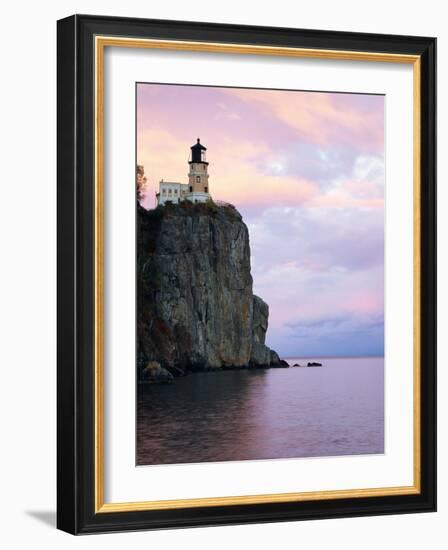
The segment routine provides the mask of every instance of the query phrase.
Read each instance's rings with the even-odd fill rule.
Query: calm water
[[[147,385],[138,387],[137,464],[161,464],[324,456],[384,453],[384,385],[383,358],[312,358],[325,364],[323,368],[299,368],[198,373],[176,380],[174,384],[161,386]],[[307,359],[287,359],[290,364],[305,363]]]

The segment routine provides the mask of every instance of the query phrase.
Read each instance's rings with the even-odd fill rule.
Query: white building
[[[184,200],[188,192],[188,184],[184,184],[176,182],[166,182],[161,180],[159,184],[159,191],[156,195],[158,204],[162,205],[168,201],[173,203],[177,203],[182,200]]]
[[[168,182],[161,180],[159,184],[159,191],[156,195],[158,205],[164,205],[166,202],[177,203],[184,200],[188,200],[192,202],[205,202],[211,199],[209,188],[208,162],[206,160],[206,148],[200,142],[199,137],[196,144],[191,147],[191,153],[189,161],[188,184],[176,182]]]

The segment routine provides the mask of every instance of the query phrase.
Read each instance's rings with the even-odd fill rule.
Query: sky
[[[148,182],[144,206],[153,208],[159,180],[187,182],[189,150],[198,137],[207,148],[210,193],[214,199],[230,202],[237,207],[249,229],[254,292],[270,305],[269,324],[266,343],[284,357],[384,355],[384,96],[374,95],[149,84],[137,84],[137,163],[143,165]]]

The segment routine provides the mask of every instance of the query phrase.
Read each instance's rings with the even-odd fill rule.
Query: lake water
[[[384,358],[313,358],[309,359],[297,358],[287,359],[290,364],[306,364],[307,360],[323,362],[324,367],[233,371],[198,373],[176,379],[172,385],[138,385],[137,424],[137,465],[231,461],[262,459],[369,454],[384,453]]]

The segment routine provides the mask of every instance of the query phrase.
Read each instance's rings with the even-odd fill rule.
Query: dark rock
[[[272,352],[273,354],[271,357],[271,362],[270,366],[273,368],[289,368],[289,363],[286,361],[279,358],[278,354],[275,353],[277,352]]]
[[[321,367],[322,365],[321,363],[315,362],[308,362],[307,365],[309,367]]]
[[[295,367],[301,367],[301,365],[297,363],[296,363],[292,366]]]
[[[250,360],[250,366],[269,367],[272,362],[272,354],[278,355],[265,345],[265,339],[268,326],[269,308],[268,304],[254,294],[253,299],[252,335],[252,342]]]
[[[268,328],[269,308],[268,304],[259,297],[253,294],[253,319],[252,328],[253,338],[253,342],[258,343],[264,344],[265,340],[265,336]]]
[[[174,204],[148,211],[138,206],[137,286],[138,300],[137,334],[138,356],[147,361],[156,361],[173,375],[178,376],[190,371],[200,371],[221,368],[282,366],[278,355],[265,345],[265,337],[268,325],[269,307],[261,298],[253,295],[250,267],[250,251],[248,230],[237,210],[231,207],[205,203],[195,204],[185,202],[178,205]]]
[[[263,344],[255,342],[252,343],[251,354],[249,364],[252,366],[264,366],[268,367],[271,365],[270,360],[270,348]]]
[[[171,383],[173,380],[173,375],[166,369],[162,367],[158,362],[154,361],[150,361],[147,365],[142,371],[140,380],[143,382],[152,383]]]

